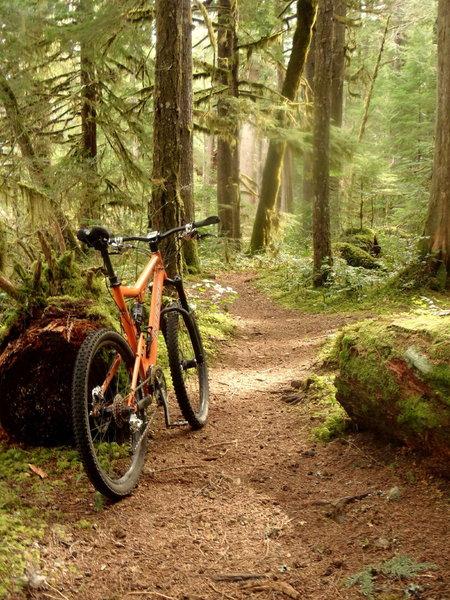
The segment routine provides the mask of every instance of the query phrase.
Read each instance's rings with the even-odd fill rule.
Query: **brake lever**
[[[180,237],[184,239],[190,240],[194,239],[201,240],[208,237],[217,237],[216,235],[209,233],[201,233],[196,229],[192,229],[189,231],[187,231],[183,233]]]
[[[119,255],[131,249],[136,248],[132,244],[122,243],[121,238],[117,238],[109,244],[114,250],[113,252],[109,252],[110,255]]]

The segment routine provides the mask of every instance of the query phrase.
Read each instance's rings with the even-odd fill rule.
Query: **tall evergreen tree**
[[[271,140],[263,172],[260,197],[253,227],[250,249],[252,253],[260,252],[265,249],[270,239],[272,213],[274,209],[280,186],[280,176],[285,149],[285,143],[275,140]],[[282,89],[282,94],[286,100],[290,102],[294,101],[297,93],[301,75],[306,58],[309,46],[316,13],[317,0],[297,0],[297,22],[292,44],[292,48]],[[283,126],[284,120],[284,111],[279,110],[277,117],[278,123]]]
[[[238,243],[241,237],[240,228],[239,134],[239,127],[237,119],[237,107],[233,102],[238,96],[238,70],[237,25],[237,0],[220,0],[217,7],[218,17],[218,46],[217,79],[222,88],[218,101],[217,109],[222,128],[217,141],[217,193],[218,213],[221,220],[219,231],[224,236]]]
[[[314,193],[313,228],[314,276],[314,285],[320,286],[327,280],[328,268],[332,263],[329,200],[330,127],[331,105],[332,49],[333,37],[333,0],[319,0],[318,16],[316,27],[316,55],[314,85],[314,118],[312,166]]]
[[[98,220],[100,216],[99,203],[99,194],[97,176],[97,103],[98,85],[96,80],[94,48],[95,44],[93,39],[85,35],[80,38],[80,72],[81,94],[81,142],[80,151],[82,162],[83,178],[82,183],[83,189],[80,210],[80,218],[82,222]],[[81,25],[87,25],[93,17],[93,0],[80,0],[78,11]],[[86,28],[80,27],[80,31]]]
[[[182,41],[183,29],[182,25],[183,7],[178,0],[157,0],[155,5],[156,27],[156,51],[154,101],[154,144],[152,181],[153,187],[151,203],[149,207],[149,216],[150,226],[158,230],[167,229],[179,225],[181,219],[180,208],[180,187],[179,183],[181,158],[181,148],[180,105],[182,82]],[[164,253],[167,272],[171,277],[180,269],[180,257],[176,240],[172,235],[166,240],[162,247]]]
[[[193,74],[192,57],[192,17],[190,0],[179,0],[182,7],[182,53],[181,76],[180,121],[181,128],[180,137],[181,150],[180,165],[180,195],[182,203],[182,219],[186,222],[193,222],[195,215],[193,192],[193,117],[192,94],[192,78]],[[199,261],[197,249],[197,244],[195,240],[183,240],[183,256],[186,264],[190,270],[195,271],[199,270]]]
[[[431,193],[425,230],[425,237],[424,250],[429,254],[433,269],[438,273],[440,279],[444,285],[450,283],[450,3],[446,0],[439,0],[438,9],[438,93],[435,150]]]

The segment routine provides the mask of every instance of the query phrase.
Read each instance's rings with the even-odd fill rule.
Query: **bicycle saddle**
[[[103,227],[99,226],[95,226],[90,228],[82,228],[77,231],[77,239],[89,246],[94,248],[99,249],[106,247],[108,242],[110,238],[110,233]]]

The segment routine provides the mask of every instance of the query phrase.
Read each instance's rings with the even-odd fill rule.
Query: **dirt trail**
[[[353,435],[325,446],[313,444],[310,431],[315,422],[314,416],[282,402],[274,391],[305,375],[324,337],[347,322],[343,316],[305,315],[279,307],[259,293],[245,275],[234,275],[226,282],[240,293],[231,310],[237,322],[236,336],[222,344],[221,354],[211,372],[212,398],[209,426],[199,432],[173,430],[160,432],[152,447],[146,472],[133,497],[95,512],[92,496],[67,498],[67,525],[63,532],[57,528],[48,536],[44,550],[45,568],[53,587],[44,592],[32,592],[31,598],[59,598],[87,600],[132,598],[201,599],[308,599],[362,598],[357,588],[347,589],[343,584],[347,576],[400,553],[421,561],[436,563],[438,570],[428,570],[408,581],[383,580],[385,600],[399,600],[406,597],[442,600],[450,598],[448,579],[448,503],[438,481],[431,478],[404,452],[378,444],[368,436]],[[364,493],[370,495],[337,507],[328,502]],[[229,582],[223,579],[229,574],[252,574],[260,578]],[[410,597],[402,594],[409,583],[414,582]],[[80,518],[93,522],[93,528],[83,528]],[[388,500],[385,493],[395,487],[392,499]]]

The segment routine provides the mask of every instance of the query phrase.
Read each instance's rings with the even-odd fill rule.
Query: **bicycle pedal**
[[[170,428],[182,427],[188,425],[188,421],[184,420],[179,420],[175,421],[170,424]]]

